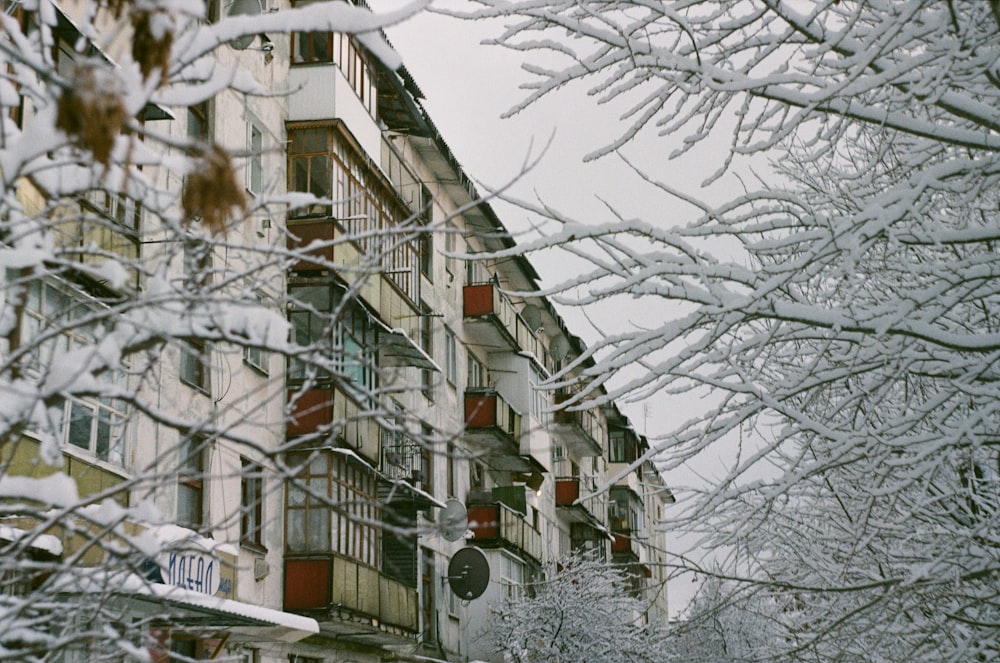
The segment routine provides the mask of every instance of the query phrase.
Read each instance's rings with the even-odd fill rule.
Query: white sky
[[[519,173],[526,159],[537,157],[541,149],[552,140],[540,163],[512,188],[518,198],[539,198],[583,222],[607,222],[610,218],[602,199],[624,214],[677,225],[694,217],[695,210],[686,204],[657,195],[615,156],[584,164],[584,156],[613,139],[620,127],[615,108],[600,108],[580,90],[564,90],[509,119],[500,116],[525,95],[517,86],[530,76],[520,69],[522,55],[480,42],[501,32],[500,23],[472,23],[425,12],[386,32],[425,96],[424,104],[436,126],[468,174],[479,183],[480,192],[506,184]],[[729,136],[721,136],[722,145],[707,143],[677,160],[666,160],[678,139],[657,137],[649,132],[624,150],[628,157],[678,189],[718,202],[743,192],[741,183],[730,175],[707,191],[699,186],[720,165]],[[638,430],[651,436],[669,431],[690,417],[691,408],[705,405],[664,400],[660,403],[621,405]],[[519,208],[495,201],[492,205],[507,228],[517,235],[538,222]],[[532,259],[546,286],[566,276],[566,262]],[[667,476],[671,486],[700,481],[697,475],[717,475],[724,460],[718,457],[686,476]],[[686,579],[669,586],[671,613],[683,608],[696,587]],[[572,332],[587,341],[597,334],[578,312],[561,310]],[[639,323],[661,323],[667,314],[633,311],[624,315]],[[405,0],[368,0],[376,13],[405,5]],[[621,311],[588,311],[597,321],[623,318]],[[460,7],[461,0],[435,0],[433,7]]]

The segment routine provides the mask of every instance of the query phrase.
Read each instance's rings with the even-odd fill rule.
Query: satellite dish
[[[468,516],[466,507],[462,502],[453,498],[447,501],[444,508],[440,512],[438,518],[441,534],[446,540],[452,542],[457,541],[463,538],[468,529]]]
[[[570,349],[569,343],[567,339],[564,335],[560,334],[551,339],[549,347],[549,354],[557,362],[562,361],[567,355]]]
[[[258,15],[264,12],[260,0],[233,0],[228,5],[227,16]],[[250,46],[256,36],[251,34],[241,36],[229,42],[230,47],[239,50],[244,50]]]
[[[521,310],[521,315],[532,331],[537,331],[541,324],[541,309],[535,305],[529,304]]]
[[[448,581],[453,592],[462,600],[472,600],[481,596],[485,591],[488,585],[490,577],[490,571],[488,562],[482,551],[474,547],[466,547],[453,554],[448,567]]]

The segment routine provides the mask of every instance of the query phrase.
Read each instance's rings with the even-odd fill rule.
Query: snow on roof
[[[54,579],[52,585],[55,591],[68,593],[97,594],[112,594],[128,602],[140,602],[147,610],[162,611],[166,608],[182,611],[203,617],[202,623],[192,624],[197,627],[218,629],[246,635],[250,640],[294,642],[319,632],[319,625],[315,619],[279,610],[203,593],[176,586],[153,582],[129,572],[112,572],[99,568],[76,568],[67,570]],[[185,623],[191,623],[191,619],[185,619]]]
[[[49,554],[57,557],[62,555],[63,551],[63,546],[61,541],[57,536],[46,534],[41,534],[8,525],[0,524],[0,540],[15,542],[20,542],[21,539],[28,538],[27,544],[29,548]]]

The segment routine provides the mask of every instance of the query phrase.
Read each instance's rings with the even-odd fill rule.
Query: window
[[[470,352],[468,353],[467,376],[467,389],[473,389],[487,386],[486,370],[481,362]]]
[[[244,362],[258,372],[264,375],[269,375],[268,365],[269,361],[269,353],[261,347],[246,345],[243,349],[243,356]],[[258,305],[263,306],[264,300],[263,296],[257,294],[252,297],[253,301]]]
[[[187,112],[187,136],[191,141],[198,142],[208,142],[211,137],[210,114],[209,102],[207,101],[200,104],[196,104],[188,107]]]
[[[257,371],[265,375],[269,374],[268,367],[268,352],[259,347],[253,346],[244,346],[244,359],[245,363]]]
[[[335,35],[339,39],[341,35],[327,32],[305,32],[293,34],[293,45],[292,62],[296,64],[311,63],[333,63],[334,48],[333,43]]]
[[[425,424],[421,424],[421,428],[422,438],[420,446],[420,484],[423,490],[429,494],[433,494],[433,453],[432,448],[434,437],[434,432],[431,426]]]
[[[100,399],[93,401],[69,399],[66,402],[64,439],[69,445],[86,451],[103,461],[118,465],[124,465],[124,440],[125,412],[110,399]]]
[[[437,577],[433,551],[422,547],[421,600],[421,613],[423,625],[423,640],[424,644],[437,642],[437,616],[434,586]]]
[[[622,487],[611,487],[609,494],[608,514],[610,527],[613,532],[629,534],[634,538],[641,537],[644,530],[644,517],[641,501],[629,489]]]
[[[381,517],[375,476],[371,469],[353,464],[342,456],[326,452],[312,454],[300,452],[288,455],[288,466],[299,469],[287,485],[286,546],[289,553],[335,552],[377,568],[380,549],[379,524]]]
[[[263,164],[263,135],[261,130],[251,121],[248,125],[247,147],[248,153],[246,169],[246,185],[247,191],[253,195],[261,194],[262,188]]]
[[[421,184],[420,191],[420,196],[418,201],[419,209],[417,213],[417,221],[421,227],[418,240],[419,261],[421,274],[429,280],[433,281],[433,234],[429,228],[432,214],[432,200],[429,189]]]
[[[501,554],[500,574],[500,583],[503,589],[505,597],[509,599],[517,598],[522,594],[524,582],[524,563],[506,554]]]
[[[289,187],[291,191],[310,193],[320,199],[329,199],[331,195],[330,147],[327,142],[328,130],[322,127],[317,128],[289,130],[289,140],[291,147],[289,151]],[[331,216],[333,210],[329,204],[316,203],[296,209],[291,212],[292,217]]]
[[[319,658],[302,656],[300,655],[293,654],[289,656],[289,663],[323,663],[323,660]]]
[[[454,387],[457,383],[458,368],[457,345],[457,340],[455,335],[449,328],[445,327],[445,376],[448,382]]]
[[[182,382],[206,394],[210,394],[211,353],[209,344],[201,339],[187,339],[183,344],[181,351],[181,358],[180,377]]]
[[[453,442],[449,441],[446,448],[447,460],[447,488],[448,496],[454,497],[458,494],[457,485],[457,467],[456,448]]]
[[[200,531],[204,523],[204,460],[206,440],[200,436],[183,440],[180,451],[181,456],[178,477],[177,522],[182,526]]]
[[[547,425],[549,416],[548,409],[548,392],[541,386],[544,382],[545,378],[536,366],[531,365],[530,378],[529,405],[531,416],[543,426]]]
[[[367,311],[356,302],[341,302],[344,292],[339,285],[324,283],[293,284],[289,288],[289,319],[295,344],[303,349],[298,357],[289,357],[288,379],[296,383],[307,378],[330,380],[329,368],[334,368],[346,378],[346,386],[356,385],[356,397],[367,399],[378,386],[378,372],[377,353],[378,330]]]
[[[609,430],[609,462],[616,463],[631,463],[637,459],[637,449],[636,438],[626,430]]]
[[[263,546],[263,468],[258,463],[242,458],[241,487],[241,542]]]
[[[426,303],[421,302],[421,312],[419,328],[420,340],[421,349],[426,353],[426,355],[433,358],[433,331],[431,311],[430,307]],[[433,390],[434,374],[432,370],[424,368],[421,372],[421,389],[424,396],[433,401]]]
[[[34,281],[27,288],[20,345],[29,352],[24,364],[27,372],[37,375],[58,363],[58,356],[81,347],[93,346],[109,325],[110,311],[96,300],[69,287]],[[118,465],[124,464],[129,412],[126,404],[115,399],[95,397],[66,398],[54,419],[52,433],[69,446],[86,452],[102,461]],[[114,370],[97,377],[100,382],[125,387],[126,378],[124,370]]]
[[[458,231],[450,219],[446,224],[445,235],[445,250],[446,254],[445,267],[449,283],[453,280],[457,270],[456,263],[457,259],[450,254],[455,254],[456,248],[456,237]]]

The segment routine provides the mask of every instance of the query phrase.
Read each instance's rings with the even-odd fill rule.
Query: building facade
[[[68,475],[89,507],[46,530],[40,544],[17,544],[39,521],[38,513],[6,518],[0,543],[49,560],[75,559],[86,568],[107,567],[112,544],[83,555],[87,535],[156,542],[163,549],[106,596],[137,625],[125,634],[149,646],[156,661],[180,657],[276,662],[504,659],[487,645],[489,605],[524,589],[570,551],[586,551],[621,566],[649,607],[639,618],[666,623],[666,580],[662,508],[674,499],[652,463],[641,460],[649,445],[613,403],[584,407],[603,394],[539,388],[585,350],[546,298],[509,295],[538,291],[538,275],[527,259],[490,257],[514,245],[498,216],[479,195],[421,104],[420,90],[405,69],[387,68],[356,36],[322,31],[257,34],[218,46],[217,62],[249,76],[257,95],[226,86],[197,103],[146,105],[142,124],[180,155],[193,144],[219,144],[231,153],[249,204],[224,234],[177,235],[170,220],[150,214],[133,196],[95,190],[72,200],[54,225],[59,247],[71,247],[79,263],[30,280],[24,305],[18,312],[20,343],[3,348],[11,357],[38,338],[25,370],[41,376],[67,351],[97,343],[128,309],[131,293],[169,291],[178,307],[225,296],[226,320],[187,315],[190,324],[147,353],[136,352],[103,379],[135,397],[123,398],[110,388],[59,400],[49,432],[29,428],[4,449],[5,473],[37,477]],[[112,61],[129,45],[122,18],[98,13],[87,2],[58,2],[53,50],[66,69],[100,45],[99,56]],[[449,563],[461,549],[480,549],[489,569],[484,591],[473,599],[455,595]],[[140,173],[164,192],[184,190],[187,176],[152,158]],[[230,14],[289,11],[284,0],[262,5],[211,3],[205,26]],[[112,256],[127,268],[124,277],[101,283],[83,265]],[[108,499],[125,514],[105,533],[89,510],[110,510]],[[50,204],[30,179],[19,194],[29,211]],[[78,26],[102,22],[111,38],[98,44]],[[49,466],[34,461],[55,438],[59,460]],[[93,660],[91,643],[70,647],[66,659]],[[160,517],[138,522],[138,506],[147,504]],[[37,18],[13,7],[9,14],[26,25]],[[28,102],[17,119],[27,125],[36,111]]]

